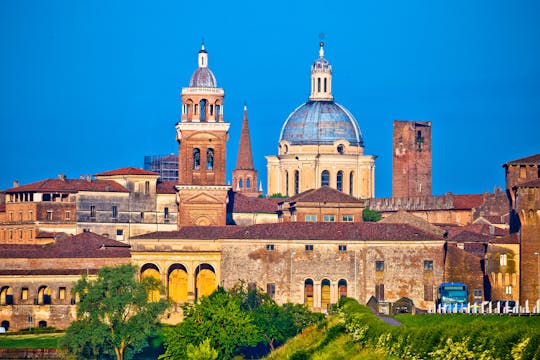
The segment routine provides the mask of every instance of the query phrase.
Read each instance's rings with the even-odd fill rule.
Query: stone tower
[[[392,193],[392,197],[428,196],[432,196],[432,147],[431,122],[401,121],[394,121],[393,144],[393,170]]]
[[[198,54],[198,67],[192,75],[189,86],[182,89],[181,95],[182,105],[182,112],[181,119],[176,126],[177,140],[179,144],[179,177],[177,187],[179,202],[179,226],[190,225],[225,225],[226,219],[226,212],[227,192],[230,188],[226,183],[226,144],[230,124],[223,121],[223,106],[224,90],[217,87],[216,77],[208,67],[208,54],[203,44]]]
[[[244,114],[240,139],[238,151],[238,155],[236,164],[236,168],[232,173],[232,189],[237,192],[239,192],[247,196],[258,196],[262,192],[257,190],[258,177],[257,176],[258,172],[254,169],[251,144],[249,130],[247,111],[247,107],[244,105]]]

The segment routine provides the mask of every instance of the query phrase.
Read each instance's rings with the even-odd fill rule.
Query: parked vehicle
[[[468,288],[466,284],[459,282],[445,282],[440,285],[438,290],[438,294],[437,305],[440,305],[442,309],[447,312],[453,312],[455,309],[457,312],[461,312],[467,307],[468,295]]]

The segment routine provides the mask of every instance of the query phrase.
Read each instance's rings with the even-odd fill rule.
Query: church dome
[[[190,80],[190,87],[195,87],[216,88],[217,86],[217,82],[215,77],[211,70],[207,67],[200,67],[195,70]]]
[[[353,146],[363,146],[363,138],[358,124],[353,116],[347,109],[333,101],[309,101],[293,111],[284,123],[280,136],[280,141],[284,140],[289,142],[292,145],[331,145],[340,140],[346,140]]]

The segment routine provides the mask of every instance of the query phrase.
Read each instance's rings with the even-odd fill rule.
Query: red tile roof
[[[493,235],[488,235],[470,231],[468,230],[463,230],[453,235],[448,239],[450,240],[460,242],[474,242],[487,243],[491,241],[494,237]]]
[[[176,182],[174,181],[159,181],[157,184],[157,193],[160,194],[173,194],[177,193],[175,188]]]
[[[79,191],[92,191],[115,192],[128,192],[126,188],[114,181],[110,180],[94,180],[72,179],[47,179],[33,183],[11,188],[2,192],[6,193],[29,192],[64,192],[75,193]]]
[[[102,172],[97,174],[94,174],[94,176],[106,176],[127,175],[153,175],[157,177],[161,174],[154,172],[150,171],[139,168],[127,167],[123,168]]]
[[[57,258],[130,258],[130,246],[128,245],[91,232],[85,232],[74,236],[58,236],[55,242],[43,245],[28,245],[6,244],[0,244],[0,252],[4,258],[48,258],[52,259]]]
[[[228,212],[237,213],[275,213],[278,208],[277,204],[284,199],[268,198],[249,197],[237,192],[229,192]]]
[[[518,233],[514,233],[510,234],[507,234],[506,236],[498,238],[494,238],[491,242],[494,244],[519,244],[519,242]]]
[[[515,160],[510,161],[503,165],[503,167],[505,167],[509,165],[533,165],[540,164],[540,153],[538,154],[537,154],[522,158]]]
[[[285,201],[290,202],[322,202],[345,203],[362,203],[362,201],[354,197],[344,193],[340,191],[327,186],[324,186],[317,189],[313,189],[307,190],[288,199],[282,200],[283,203]]]
[[[259,224],[250,226],[192,227],[184,227],[178,231],[170,232],[162,232],[146,234],[135,237],[132,239],[204,239],[208,240],[221,239],[241,239],[294,240],[378,240],[401,241],[443,240],[443,237],[428,233],[409,225],[405,224],[359,223],[339,223],[329,222],[325,223],[295,222],[273,224]]]
[[[453,195],[453,209],[472,209],[481,206],[484,202],[484,194],[467,194],[465,195]]]
[[[80,268],[78,269],[0,269],[0,275],[9,276],[14,276],[37,275],[54,275],[58,276],[67,275],[93,275],[98,273],[99,269],[95,268]]]

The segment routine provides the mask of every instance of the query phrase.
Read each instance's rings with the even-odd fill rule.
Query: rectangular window
[[[473,294],[475,304],[476,303],[481,302],[483,300],[483,296],[482,291],[481,289],[474,289]]]
[[[275,250],[274,249],[274,244],[267,244],[266,246],[266,250],[271,251]]]
[[[65,220],[70,220],[71,218],[71,212],[69,211],[65,211]]]
[[[512,287],[513,286],[509,285],[505,287],[505,294],[510,295],[512,294]]]
[[[9,212],[9,221],[12,222],[13,220],[13,212]]]
[[[323,220],[325,222],[334,222],[335,220],[335,216],[333,215],[324,215]]]
[[[375,267],[376,269],[374,270],[379,271],[384,271],[384,261],[381,261],[379,260],[375,262]]]
[[[58,298],[61,300],[65,300],[66,298],[66,288],[64,287],[60,287],[59,289]]]
[[[123,236],[123,229],[117,229],[116,232],[117,236]]]
[[[525,179],[526,177],[526,167],[525,165],[521,165],[520,168],[519,172],[519,176],[521,179]]]
[[[21,229],[19,229],[19,239],[22,239],[23,237],[23,230]]]
[[[313,244],[306,244],[305,247],[305,251],[313,251]]]
[[[424,267],[423,265],[424,271],[433,271],[433,261],[431,260],[424,260]]]
[[[166,207],[164,209],[164,219],[167,220],[169,219],[169,209],[170,208]]]
[[[267,283],[267,293],[273,300],[275,297],[275,283]]]
[[[118,206],[114,205],[112,207],[112,218],[115,219],[116,219],[118,215],[117,207]]]
[[[28,300],[28,288],[22,288],[21,291],[21,300]]]
[[[352,215],[343,215],[342,217],[342,221],[345,222],[353,222],[354,220],[354,216]]]
[[[33,211],[29,211],[29,219],[27,220],[33,221]]]
[[[144,221],[144,212],[140,212],[140,220],[141,222]]]
[[[507,254],[501,254],[500,257],[500,266],[507,266]]]
[[[376,287],[375,291],[377,300],[380,301],[384,301],[384,284],[377,284]]]
[[[151,182],[147,181],[145,183],[145,188],[144,192],[146,195],[150,193],[150,183]]]
[[[317,220],[317,219],[316,215],[308,214],[309,215],[305,215],[305,221],[308,222],[316,222]]]
[[[90,208],[90,216],[91,218],[95,218],[96,216],[96,209],[94,205],[91,205]]]
[[[342,252],[348,251],[347,250],[347,245],[338,245],[338,250]]]
[[[19,221],[22,222],[23,220],[23,212],[21,211],[19,211]]]
[[[430,284],[424,284],[424,301],[433,301],[433,286]]]
[[[48,210],[46,216],[47,221],[52,221],[53,219],[53,212],[52,210]]]

